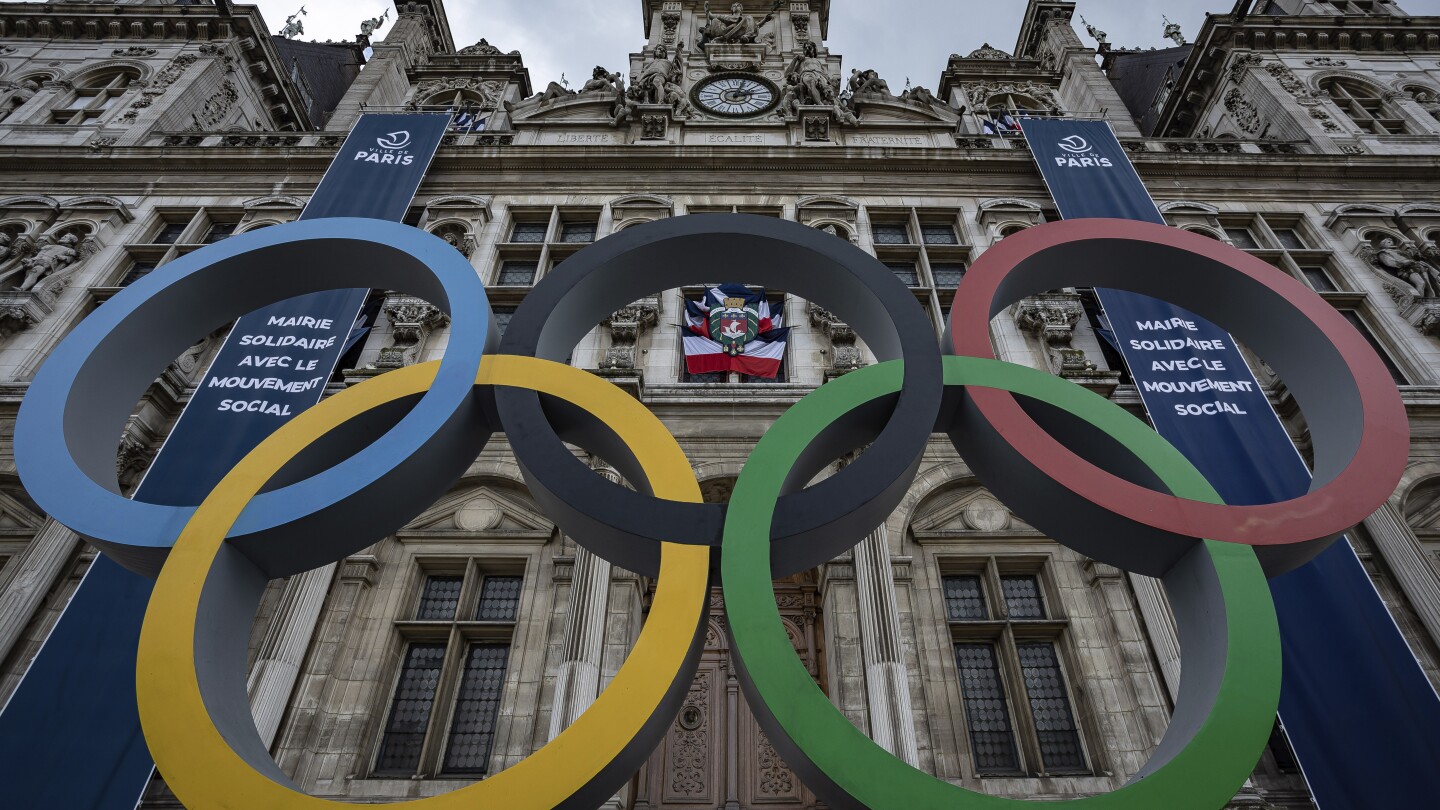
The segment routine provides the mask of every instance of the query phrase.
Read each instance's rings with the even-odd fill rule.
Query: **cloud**
[[[1025,0],[884,0],[832,0],[828,45],[832,53],[843,55],[847,68],[876,69],[898,93],[907,79],[933,89],[952,52],[965,55],[987,42],[1005,51],[1013,50],[1026,5]],[[583,82],[597,64],[615,70],[627,66],[629,53],[639,50],[645,42],[641,5],[633,0],[452,0],[445,4],[457,47],[473,44],[482,37],[503,51],[520,50],[537,91],[564,73],[574,87]],[[1170,16],[1192,40],[1199,32],[1207,12],[1229,13],[1234,0],[1082,0],[1077,9],[1091,24],[1108,33],[1111,45],[1118,47],[1164,47],[1162,14]],[[362,20],[379,14],[390,5],[382,0],[313,0],[306,2],[305,39],[353,39]],[[273,32],[300,6],[301,0],[261,0],[258,4]],[[1402,0],[1402,7],[1413,14],[1440,14],[1440,0]],[[1076,18],[1074,25],[1086,45],[1094,45]],[[756,11],[769,6],[751,1]]]

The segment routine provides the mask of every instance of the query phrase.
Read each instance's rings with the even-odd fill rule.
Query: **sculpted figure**
[[[940,103],[938,99],[926,88],[922,86],[916,86],[911,89],[904,92],[900,97],[904,100],[924,106],[928,106]]]
[[[786,76],[786,83],[782,90],[778,106],[778,112],[787,119],[793,119],[798,113],[800,88],[798,75],[792,73]]]
[[[27,79],[16,85],[4,109],[0,109],[0,120],[4,119],[11,113],[26,103],[38,93],[40,89],[39,83],[32,79]]]
[[[543,92],[538,97],[539,102],[543,104],[569,95],[573,95],[574,91],[564,86],[558,82],[551,81]]]
[[[639,94],[639,88],[636,84],[626,92],[617,92],[612,110],[612,126],[617,127],[631,119],[635,114],[637,104],[642,103]]]
[[[712,14],[708,0],[704,3],[705,23],[701,28],[699,45],[702,47],[709,42],[732,44],[751,44],[757,41],[759,28],[772,20],[781,3],[777,1],[764,18],[757,23],[753,15],[743,14],[743,3],[732,3],[730,15]]]
[[[13,251],[12,246],[13,238],[8,232],[0,231],[0,265],[9,259]]]
[[[794,57],[786,71],[787,81],[792,81],[796,86],[796,93],[799,104],[816,105],[829,105],[835,100],[835,94],[830,81],[826,64],[818,55],[818,49],[814,41],[807,41],[800,55]]]
[[[868,93],[874,93],[888,96],[892,95],[885,80],[879,77],[877,71],[872,69],[864,71],[853,70],[850,80],[850,89],[852,96]]]
[[[1362,250],[1363,255],[1374,264],[1409,286],[1421,297],[1440,297],[1440,270],[1417,257],[1418,250],[1402,248],[1393,238],[1387,237],[1382,239],[1378,248],[1367,248]]]
[[[79,256],[77,248],[79,241],[74,234],[66,234],[57,241],[50,235],[41,236],[38,241],[38,247],[35,255],[22,261],[21,267],[25,277],[17,289],[24,291],[32,290],[38,283],[73,264]]]
[[[365,20],[361,24],[361,34],[367,38],[373,33],[382,27],[388,15],[389,9],[387,8],[381,16]]]
[[[635,85],[638,89],[638,96],[641,103],[660,104],[666,101],[666,84],[671,83],[679,84],[681,76],[680,64],[683,42],[677,49],[675,56],[670,58],[667,48],[663,45],[657,46],[654,58],[645,64]]]
[[[580,93],[601,92],[606,92],[618,89],[623,93],[623,81],[619,72],[611,73],[601,66],[596,66],[592,72],[592,79],[587,81],[582,87]]]
[[[666,82],[664,89],[664,103],[669,104],[677,117],[689,117],[693,111],[681,87],[674,82]]]

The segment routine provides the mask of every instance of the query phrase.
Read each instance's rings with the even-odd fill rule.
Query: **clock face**
[[[697,84],[693,92],[694,101],[711,113],[723,116],[750,116],[762,113],[772,108],[778,99],[774,85],[763,79],[746,75],[729,74],[709,78]]]

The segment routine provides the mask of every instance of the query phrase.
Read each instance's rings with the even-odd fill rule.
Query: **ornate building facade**
[[[1245,0],[1211,15],[1194,41],[1157,51],[1086,45],[1070,25],[1077,2],[1029,0],[1013,50],[958,41],[934,88],[898,88],[826,47],[830,2],[740,3],[721,13],[693,0],[643,0],[634,53],[599,67],[577,91],[553,81],[537,93],[519,53],[481,42],[457,48],[441,0],[399,2],[382,40],[373,25],[353,43],[305,43],[272,35],[254,7],[216,3],[0,3],[0,510],[0,701],[13,691],[95,554],[33,505],[15,474],[10,450],[15,413],[29,380],[62,336],[110,295],[166,261],[234,234],[295,219],[348,130],[364,111],[439,110],[456,119],[405,221],[449,240],[484,280],[501,326],[534,282],[584,246],[637,223],[703,212],[745,212],[799,221],[869,251],[906,282],[940,334],[957,283],[977,256],[1011,233],[1058,217],[1014,118],[1043,114],[1109,121],[1171,224],[1235,245],[1310,285],[1370,338],[1391,367],[1412,419],[1412,465],[1390,502],[1353,533],[1356,549],[1431,682],[1440,684],[1440,16],[1413,16],[1386,0]],[[500,436],[452,491],[400,532],[339,563],[272,585],[253,626],[249,683],[255,720],[280,767],[311,794],[362,802],[439,794],[516,763],[574,721],[615,673],[645,620],[653,583],[580,549],[538,509]],[[937,436],[903,505],[849,554],[777,585],[777,603],[798,655],[832,701],[880,745],[920,769],[986,793],[1053,800],[1122,786],[1156,748],[1177,694],[1180,665],[1173,621],[1157,583],[1087,559],[1035,532],[988,493],[948,443]],[[783,290],[768,290],[794,328],[779,380],[686,373],[678,324],[693,290],[672,288],[615,311],[576,348],[571,362],[624,386],[664,420],[692,459],[707,500],[722,503],[758,437],[789,405],[823,382],[874,361],[846,323]],[[821,807],[756,727],[731,669],[718,588],[700,671],[662,746],[608,806],[651,810]],[[1003,358],[1052,371],[1140,413],[1139,395],[1101,331],[1092,292],[1068,288],[1020,301],[992,324]],[[334,389],[444,353],[447,320],[425,300],[381,291],[371,296],[369,330],[330,382]],[[116,476],[127,493],[139,481],[225,333],[198,337],[158,378],[117,443]],[[1297,809],[1313,805],[1280,730],[1234,807]],[[1252,365],[1303,452],[1309,435],[1283,383],[1256,357]],[[142,807],[178,807],[157,776]]]

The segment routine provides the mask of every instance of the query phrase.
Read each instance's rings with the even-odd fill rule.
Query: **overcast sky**
[[[843,55],[847,68],[876,69],[898,93],[908,78],[933,90],[951,52],[965,55],[987,42],[1009,52],[1014,46],[1026,2],[1022,0],[832,0],[828,44],[831,52]],[[445,0],[457,48],[472,44],[483,37],[503,51],[520,50],[536,91],[564,73],[574,86],[588,78],[595,64],[618,70],[644,42],[640,3],[635,0]],[[1171,44],[1162,35],[1162,15],[1169,15],[1191,39],[1198,33],[1206,12],[1228,13],[1234,0],[1079,0],[1078,9],[1092,25],[1108,33],[1110,42],[1117,47],[1162,47]],[[272,31],[278,32],[287,17],[305,4],[305,39],[350,39],[358,32],[361,21],[392,7],[384,0],[260,0],[259,5]],[[1410,14],[1440,14],[1440,0],[1399,0]],[[1094,45],[1076,17],[1075,25],[1085,43]],[[724,6],[727,0],[716,0],[712,5]]]

